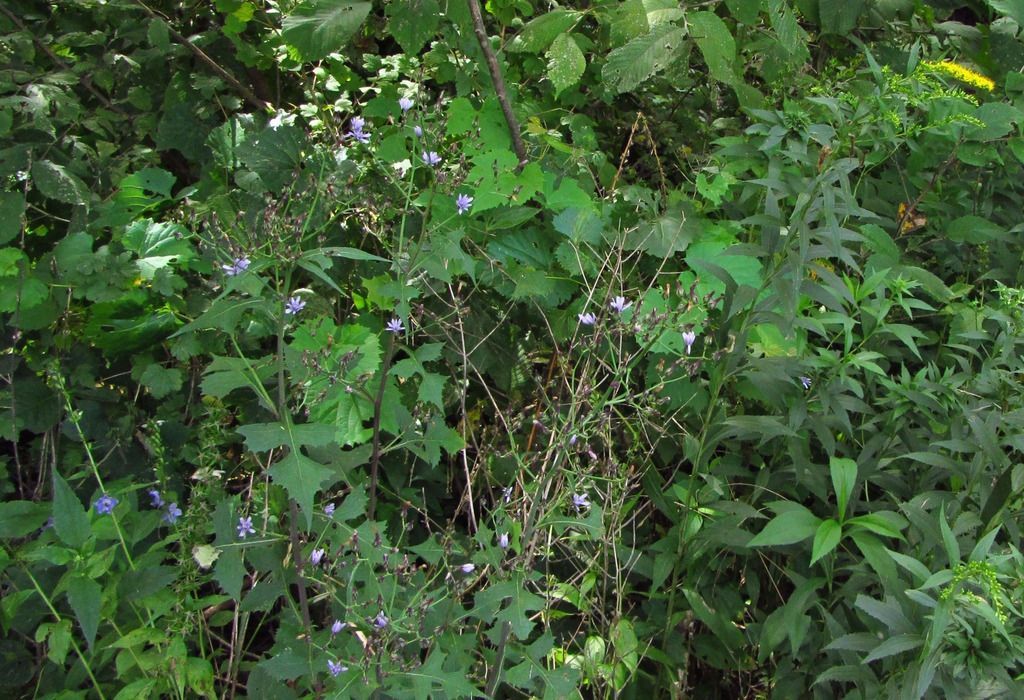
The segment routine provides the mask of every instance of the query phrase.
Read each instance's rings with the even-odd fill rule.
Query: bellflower
[[[573,494],[572,501],[577,510],[581,510],[587,508],[589,508],[590,504],[588,496],[584,493],[580,494]]]
[[[163,506],[164,502],[158,490],[152,489],[147,492],[151,499],[151,506],[155,508],[159,508]]]
[[[498,540],[499,547],[502,549],[507,549],[509,546],[509,537],[508,533],[500,533]]]
[[[119,500],[107,494],[104,494],[94,502],[95,511],[100,515],[110,514],[119,502]]]
[[[293,296],[288,299],[285,305],[285,314],[290,315],[296,315],[305,308],[306,304],[299,296]]]
[[[334,620],[331,626],[331,632],[332,636],[338,634],[346,628],[347,624],[339,620]]]
[[[472,573],[475,569],[475,565],[472,563],[465,563],[459,567],[464,574],[468,574]]]
[[[310,562],[312,566],[319,566],[324,556],[325,552],[324,548],[317,548],[311,551],[310,558]]]
[[[386,330],[392,333],[398,334],[403,332],[405,329],[403,324],[401,320],[396,317],[388,322],[386,326]]]
[[[809,377],[805,376],[800,376],[799,380],[805,390],[809,390],[813,381]]]
[[[173,525],[182,514],[182,510],[178,506],[176,502],[172,502],[167,507],[166,512],[162,515],[162,520],[167,523]]]
[[[340,662],[329,660],[327,662],[329,671],[332,677],[336,677],[342,673],[346,672],[349,669]]]
[[[586,326],[593,326],[596,322],[596,316],[592,313],[588,312],[578,314],[579,323]]]
[[[241,274],[247,270],[250,265],[250,260],[245,256],[234,259],[230,264],[222,264],[221,267],[226,276],[233,277]]]
[[[610,308],[614,310],[619,313],[621,313],[631,306],[633,302],[627,302],[623,296],[616,296],[609,304]]]
[[[424,163],[425,164],[432,167],[438,165],[442,160],[438,153],[434,151],[427,152],[423,150],[421,158]]]
[[[332,516],[335,510],[336,506],[333,502],[327,504],[324,508],[324,512],[328,517]]]
[[[254,529],[251,517],[240,517],[238,527],[238,538],[244,539],[249,534],[256,534],[256,530]]]
[[[459,216],[465,213],[471,208],[474,198],[465,194],[461,194],[457,196],[457,197],[455,202]]]
[[[419,125],[415,125],[413,130],[416,137],[423,137],[423,130],[421,126]]]
[[[370,135],[364,132],[365,120],[362,118],[357,116],[350,119],[350,130],[346,135],[351,138],[356,140],[364,144],[368,143],[370,139]]]
[[[691,329],[682,333],[682,338],[685,344],[685,350],[687,355],[689,355],[691,351],[692,346],[696,339],[696,335]]]
[[[386,627],[389,622],[389,618],[385,615],[383,611],[380,611],[373,621],[374,626],[378,629],[382,629]]]
[[[405,112],[412,108],[413,104],[414,104],[413,100],[407,97],[403,97],[399,99],[398,103],[402,112]]]

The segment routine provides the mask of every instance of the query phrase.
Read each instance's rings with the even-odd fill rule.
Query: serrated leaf
[[[90,526],[88,517],[78,498],[60,475],[54,470],[52,479],[53,483],[53,509],[54,527],[58,536],[64,543],[73,548],[80,549],[90,535]]]
[[[822,521],[801,505],[795,509],[779,514],[764,527],[761,532],[748,542],[747,547],[788,545],[800,542],[814,536]]]
[[[30,501],[9,501],[0,503],[0,538],[13,538],[22,537],[40,528],[46,521],[50,514],[51,510],[46,503],[37,503]]]
[[[835,519],[828,519],[821,523],[816,531],[812,548],[812,554],[810,563],[813,564],[821,558],[834,550],[839,543],[842,537],[842,527]]]
[[[333,426],[318,423],[292,424],[290,435],[286,426],[278,422],[249,424],[238,427],[237,431],[245,437],[245,442],[248,449],[253,452],[261,452],[290,444],[294,441],[294,445],[325,446],[333,442],[335,430]]]
[[[0,244],[6,243],[14,238],[20,233],[22,226],[22,216],[25,210],[26,203],[23,195],[16,192],[0,192]]]
[[[32,183],[45,197],[69,204],[83,204],[87,202],[89,197],[89,188],[82,180],[62,166],[47,160],[38,160],[31,167]]]
[[[102,595],[102,589],[100,585],[90,578],[76,574],[68,581],[67,590],[68,601],[78,620],[85,638],[89,647],[92,648],[99,624]]]
[[[584,56],[576,42],[570,34],[561,34],[554,40],[546,54],[547,62],[547,76],[555,88],[556,96],[569,87],[577,83],[585,71],[586,63]]]
[[[273,465],[269,470],[273,482],[284,487],[290,498],[294,499],[305,514],[308,528],[312,526],[313,503],[315,495],[320,489],[322,483],[334,476],[333,471],[298,452],[292,451],[285,458]]]
[[[366,18],[372,6],[371,2],[340,2],[336,0],[307,0],[292,11],[282,22],[282,36],[287,42],[298,50],[305,62],[316,61],[344,47],[355,34]]]
[[[540,53],[549,47],[555,39],[569,30],[576,22],[583,13],[564,9],[557,9],[533,19],[524,26],[508,45],[507,50],[513,53],[517,52]]]
[[[183,384],[184,376],[182,370],[175,368],[166,368],[158,363],[152,363],[146,367],[139,380],[140,384],[147,388],[152,396],[157,399],[161,399],[179,390]]]
[[[674,62],[680,54],[686,32],[681,28],[671,24],[664,24],[656,27],[648,34],[636,38],[609,53],[602,74],[604,80],[616,92],[625,92],[633,90],[642,83]]]
[[[545,604],[545,599],[527,590],[523,575],[516,571],[510,580],[495,583],[477,593],[474,598],[474,614],[486,621],[496,620],[508,622],[512,633],[518,640],[527,639],[535,624],[530,618],[529,612],[542,609]],[[508,605],[503,603],[508,599]]]
[[[724,21],[713,12],[703,11],[687,15],[687,21],[690,25],[690,34],[703,55],[711,76],[718,81],[730,84],[737,82],[734,67],[736,52],[735,41]]]
[[[437,0],[392,0],[387,6],[387,13],[389,20],[388,31],[401,47],[404,53],[415,56],[435,34],[439,25],[441,13]]]

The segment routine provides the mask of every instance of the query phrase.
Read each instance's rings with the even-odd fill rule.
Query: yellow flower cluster
[[[922,62],[922,66],[933,71],[946,74],[962,82],[990,92],[994,90],[995,84],[993,80],[979,73],[952,61],[946,60],[939,62],[926,61]]]

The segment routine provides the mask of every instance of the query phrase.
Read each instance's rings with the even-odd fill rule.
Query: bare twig
[[[478,0],[467,0],[476,36],[487,63],[498,99],[505,117],[513,143],[514,149],[519,160],[517,169],[521,170],[528,162],[525,146],[521,136],[518,122],[512,110],[505,85],[497,59],[492,47],[484,24],[480,5]]]

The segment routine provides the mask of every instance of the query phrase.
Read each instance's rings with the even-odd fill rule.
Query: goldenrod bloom
[[[922,66],[933,71],[946,74],[962,82],[970,85],[990,92],[994,90],[995,84],[993,80],[979,73],[959,64],[949,60],[939,62],[923,61]]]

